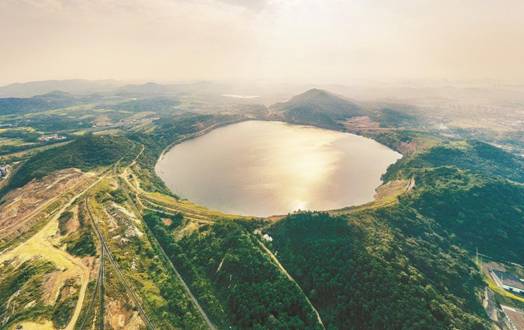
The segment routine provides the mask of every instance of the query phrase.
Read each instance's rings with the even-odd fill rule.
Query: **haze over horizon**
[[[171,81],[182,80],[263,80],[290,83],[347,83],[360,78],[383,81],[433,79],[468,80],[487,79],[524,83],[524,68],[521,64],[524,53],[524,24],[521,15],[524,10],[524,1],[510,0],[502,3],[492,0],[480,1],[468,0],[459,2],[448,0],[438,2],[405,0],[396,1],[282,0],[107,0],[82,1],[76,0],[5,0],[0,3],[0,37],[5,41],[0,46],[0,84],[37,80],[82,78],[102,79]]]

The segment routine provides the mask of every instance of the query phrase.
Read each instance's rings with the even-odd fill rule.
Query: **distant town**
[[[54,134],[50,135],[43,135],[38,138],[38,141],[42,142],[46,142],[55,141],[65,140],[66,138],[67,137],[63,136],[57,134]]]

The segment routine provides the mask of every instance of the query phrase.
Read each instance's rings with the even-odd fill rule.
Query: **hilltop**
[[[298,124],[313,124],[320,127],[341,129],[342,125],[339,122],[352,117],[364,115],[366,112],[356,104],[339,96],[320,89],[311,89],[299,95],[295,96],[286,102],[276,104],[270,107],[271,115],[275,118],[281,118],[286,121]]]

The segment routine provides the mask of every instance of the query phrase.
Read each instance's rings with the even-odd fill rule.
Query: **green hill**
[[[136,144],[124,137],[107,135],[105,136],[85,135],[70,143],[59,147],[46,150],[35,155],[28,159],[16,172],[10,183],[8,188],[20,187],[33,179],[39,179],[55,171],[68,168],[78,168],[82,170],[89,170],[101,166],[107,166],[112,164],[121,159],[125,161],[131,160],[137,154],[139,149]]]
[[[460,249],[442,245],[440,238],[432,233],[427,222],[418,218],[415,212],[404,208],[395,208],[387,211],[364,213],[348,217],[332,217],[324,213],[303,213],[291,215],[272,227],[269,232],[273,239],[273,248],[284,266],[297,281],[319,311],[326,327],[332,329],[487,329],[486,319],[477,297],[482,282],[469,259]],[[403,226],[420,229],[421,235],[412,233],[395,224],[401,221]]]
[[[513,155],[489,144],[477,141],[446,141],[420,153],[406,157],[392,166],[384,178],[389,179],[398,176],[409,176],[412,172],[421,170],[425,168],[444,166],[454,166],[458,168],[465,169],[487,177],[497,177],[509,179],[518,182],[524,182],[524,159]]]
[[[174,264],[181,272],[207,313],[220,328],[253,329],[320,329],[315,315],[299,288],[283,274],[259,245],[257,238],[241,225],[231,221],[220,221],[214,224],[202,227],[197,231],[179,240],[175,240],[171,232],[176,226],[165,226],[158,215],[146,214],[145,220]]]
[[[364,115],[365,113],[359,106],[352,102],[343,98],[320,89],[312,89],[302,94],[296,96],[286,102],[276,104],[270,107],[270,111],[274,114],[282,117],[285,121],[298,124],[308,124],[326,128],[339,129],[344,127],[338,122],[356,116]]]
[[[45,111],[70,106],[81,101],[70,94],[58,91],[49,93],[29,98],[0,98],[0,115],[22,114]]]

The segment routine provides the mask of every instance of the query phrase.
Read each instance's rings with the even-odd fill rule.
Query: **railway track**
[[[91,224],[101,244],[101,263],[94,295],[92,301],[92,305],[98,294],[100,308],[99,313],[101,316],[99,325],[99,329],[103,329],[103,292],[104,270],[104,258],[107,258],[115,272],[117,278],[124,288],[127,294],[136,307],[141,318],[148,329],[155,329],[154,325],[145,312],[140,300],[130,284],[125,277],[116,261],[115,261],[107,243],[96,222],[88,203],[88,197],[86,193],[84,200],[87,213]],[[181,275],[176,269],[154,236],[151,236],[152,241],[157,247],[161,254],[161,256],[168,265],[179,280],[188,296],[206,323],[209,329],[216,330],[216,328],[200,305],[183,279]],[[126,173],[127,169],[136,163],[137,159],[144,151],[143,145],[141,150],[132,163],[127,166],[123,173]],[[118,177],[117,167],[120,161],[118,161],[113,167],[111,171],[113,176]],[[88,318],[88,313],[80,329],[83,329],[85,322]],[[133,202],[133,206],[137,212],[139,210]],[[126,184],[129,185],[131,184],[124,179]],[[200,218],[202,215],[196,215]],[[93,306],[90,306],[92,311]]]
[[[99,276],[99,284],[98,289],[99,289],[98,293],[99,301],[99,310],[98,314],[99,318],[99,328],[100,330],[104,330],[104,315],[105,307],[104,302],[105,296],[104,279],[105,275],[104,270],[105,265],[104,264],[104,249],[101,249],[100,265]]]
[[[105,250],[101,249],[100,264],[96,282],[95,288],[93,292],[93,296],[92,296],[81,324],[80,323],[79,329],[82,330],[86,328],[86,323],[90,318],[94,310],[95,302],[98,295],[99,299],[99,306],[103,305],[103,297],[101,297],[101,291],[103,291],[99,288],[103,285],[104,273],[104,251]],[[103,314],[101,314],[102,320],[103,320]]]
[[[85,200],[87,213],[94,230],[101,244],[103,252],[106,256],[115,272],[116,276],[120,282],[123,286],[128,296],[132,301],[135,306],[147,329],[155,329],[154,325],[145,312],[143,308],[140,300],[130,284],[125,277],[116,261],[115,261],[106,241],[100,231],[88,204],[88,199],[86,195]]]

